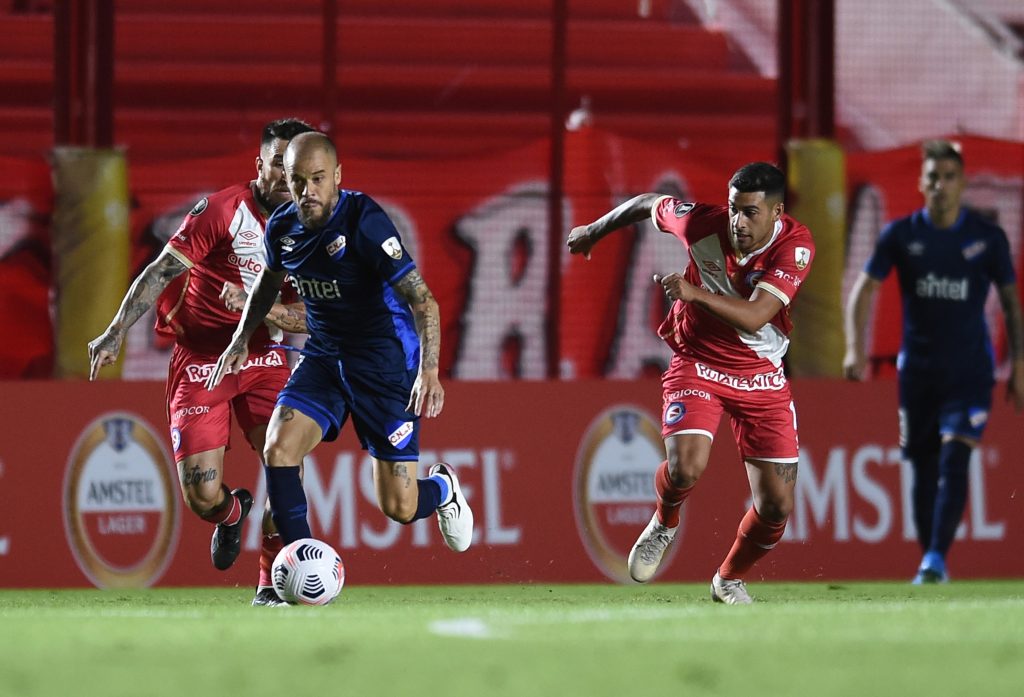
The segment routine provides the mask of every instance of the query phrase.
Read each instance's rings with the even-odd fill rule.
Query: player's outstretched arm
[[[1009,283],[999,287],[998,292],[1004,316],[1011,363],[1011,372],[1007,387],[1007,399],[1011,401],[1018,412],[1024,410],[1024,322],[1016,283]]]
[[[440,323],[438,304],[418,271],[414,269],[400,279],[394,289],[411,307],[420,343],[420,368],[406,408],[415,414],[431,418],[440,415],[444,405],[444,390],[439,379]]]
[[[286,304],[275,302],[267,313],[266,321],[284,331],[292,333],[308,333],[305,306],[302,302]],[[234,312],[241,312],[244,308],[248,295],[239,285],[229,282],[225,282],[219,297],[224,303],[226,308]]]
[[[633,198],[610,211],[595,221],[587,225],[574,227],[571,231],[567,240],[567,244],[571,254],[582,254],[589,260],[592,249],[600,239],[615,230],[644,220],[650,217],[652,208],[662,195],[655,193],[646,193]]]
[[[256,328],[262,323],[278,295],[286,273],[273,271],[265,267],[259,274],[254,283],[253,290],[242,311],[242,315],[229,345],[221,355],[213,371],[205,383],[208,390],[214,389],[226,374],[240,371],[248,356],[248,342]]]
[[[97,377],[100,368],[114,363],[118,356],[125,336],[129,328],[152,307],[161,293],[173,279],[186,271],[186,265],[165,249],[132,283],[118,310],[105,331],[99,336],[88,344],[90,364],[90,381]]]
[[[850,380],[863,380],[866,376],[867,358],[865,348],[865,339],[867,322],[875,293],[881,282],[862,271],[851,290],[845,310],[844,317],[846,340],[846,349],[843,361],[843,375]]]

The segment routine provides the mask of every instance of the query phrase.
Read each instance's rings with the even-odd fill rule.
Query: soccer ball
[[[279,597],[287,602],[308,605],[325,605],[333,601],[340,593],[344,584],[345,574],[343,562],[337,552],[329,545],[319,540],[305,537],[287,545],[279,552],[274,561],[271,573],[274,588]]]

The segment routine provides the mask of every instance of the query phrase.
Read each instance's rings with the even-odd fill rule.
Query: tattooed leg
[[[408,523],[415,519],[419,495],[419,483],[416,478],[417,463],[413,461],[391,461],[374,459],[374,480],[379,508],[387,517],[402,523]]]
[[[193,512],[207,520],[216,519],[223,509],[231,504],[230,497],[225,495],[223,487],[223,457],[225,448],[221,447],[187,456],[178,462],[179,481],[184,501]]]

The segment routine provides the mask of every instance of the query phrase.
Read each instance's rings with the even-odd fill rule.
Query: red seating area
[[[406,0],[348,0],[338,3],[336,133],[346,152],[363,155],[417,157],[456,156],[524,143],[548,133],[551,101],[551,29],[549,0],[430,1]],[[115,138],[136,159],[200,156],[251,148],[254,133],[267,119],[294,114],[318,124],[322,115],[321,0],[296,0],[286,3],[251,0],[243,13],[207,0],[126,0],[117,3],[115,37]],[[626,135],[670,138],[681,143],[721,138],[735,146],[774,138],[774,82],[762,78],[730,49],[723,35],[705,30],[669,0],[571,0],[567,50],[567,99],[572,107],[588,97],[595,125]],[[5,38],[0,45],[0,127],[7,134],[0,155],[39,156],[53,145],[53,22],[48,12],[16,13],[10,3],[0,6]]]

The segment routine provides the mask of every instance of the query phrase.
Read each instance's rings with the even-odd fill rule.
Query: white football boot
[[[670,528],[660,524],[656,511],[651,520],[639,537],[630,552],[628,559],[628,566],[630,575],[636,582],[645,583],[654,576],[660,564],[666,550],[674,538],[678,527]]]
[[[734,604],[747,605],[752,604],[753,600],[747,591],[744,581],[740,580],[723,579],[717,571],[711,583],[711,596],[713,601],[728,604]]]
[[[462,493],[456,474],[450,466],[444,463],[438,463],[431,467],[428,472],[429,476],[440,475],[449,481],[450,496],[448,501],[437,507],[438,522],[441,533],[448,547],[455,552],[462,552],[467,550],[472,542],[474,526],[474,519],[472,511]]]

